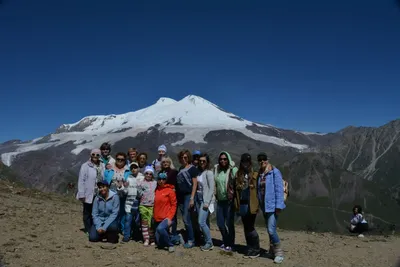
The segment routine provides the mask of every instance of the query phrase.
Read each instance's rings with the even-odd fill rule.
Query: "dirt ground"
[[[162,266],[232,266],[236,265],[257,266],[271,266],[275,265],[272,260],[266,257],[262,257],[255,259],[244,259],[241,254],[237,252],[229,254],[223,253],[216,247],[212,252],[202,252],[198,247],[187,250],[180,246],[173,254],[150,247],[144,247],[139,243],[118,244],[114,250],[104,250],[101,243],[90,243],[85,234],[80,231],[82,227],[81,205],[69,198],[12,188],[0,183],[0,267],[57,266],[63,267],[68,266]],[[285,261],[280,266],[301,267],[324,266],[394,266],[400,254],[400,241],[399,237],[367,236],[363,238],[335,235],[328,233],[320,234],[279,230],[285,252]],[[267,249],[268,239],[265,229],[258,229],[262,246]],[[237,244],[245,244],[242,228],[240,223],[237,227]],[[220,234],[213,225],[212,236],[216,239],[220,239]]]

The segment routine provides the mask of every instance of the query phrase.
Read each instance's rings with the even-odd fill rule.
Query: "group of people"
[[[270,242],[269,252],[276,263],[283,263],[284,256],[277,230],[277,222],[279,214],[285,207],[286,192],[281,172],[270,163],[266,153],[259,153],[256,158],[260,166],[254,167],[251,154],[243,153],[237,167],[228,152],[222,151],[218,156],[218,162],[213,165],[208,154],[197,151],[182,150],[177,154],[180,166],[176,169],[165,145],[158,146],[158,157],[149,164],[147,154],[143,152],[139,153],[135,148],[130,148],[127,153],[117,152],[114,159],[111,155],[111,145],[104,142],[99,149],[93,149],[90,154],[90,159],[81,166],[79,176],[77,197],[83,204],[83,215],[84,229],[91,242],[106,241],[113,243],[119,243],[119,232],[123,235],[121,243],[126,243],[132,240],[143,242],[144,246],[156,246],[174,253],[175,246],[183,243],[184,248],[190,249],[201,242],[201,251],[208,251],[214,248],[210,232],[209,217],[211,213],[216,212],[217,225],[221,234],[223,243],[220,248],[228,253],[235,248],[235,215],[241,217],[247,245],[246,259],[260,257],[260,241],[255,226],[256,217],[260,209],[264,218]],[[177,231],[177,213],[179,209],[185,229],[184,236]]]

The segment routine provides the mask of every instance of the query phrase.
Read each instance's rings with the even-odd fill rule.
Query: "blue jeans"
[[[174,244],[176,244],[180,242],[180,236],[178,235],[177,228],[177,216],[175,213],[171,227],[171,239]]]
[[[118,221],[116,220],[113,222],[112,222],[106,230],[105,234],[103,235],[99,235],[94,224],[91,227],[89,234],[89,241],[92,242],[96,242],[101,241],[103,237],[107,239],[107,242],[114,243],[118,243]]]
[[[218,201],[217,204],[216,216],[217,218],[217,224],[222,236],[223,241],[223,245],[232,247],[234,245],[235,241],[235,233],[234,220],[235,218],[233,202],[227,201]]]
[[[277,226],[277,222],[278,216],[275,212],[270,212],[266,213],[263,213],[270,241],[270,244],[279,244],[280,242],[280,240],[276,230]]]
[[[126,216],[125,208],[126,196],[122,196],[124,197],[120,197],[120,208],[118,217],[119,223],[119,228],[122,233],[124,233],[125,223],[125,214]]]
[[[154,222],[155,234],[156,241],[159,248],[168,247],[174,246],[169,235],[169,230],[168,221],[169,220],[165,219],[161,222]]]
[[[204,210],[203,207],[204,203],[197,203],[198,218],[198,222],[203,234],[205,240],[205,244],[212,244],[212,240],[211,236],[210,229],[207,223],[207,219],[209,214],[209,210]]]
[[[181,196],[181,203],[179,203],[179,208],[181,212],[183,221],[185,226],[185,229],[187,233],[188,242],[194,243],[194,232],[191,220],[190,207],[190,199],[191,195],[189,194],[185,194],[187,195]]]

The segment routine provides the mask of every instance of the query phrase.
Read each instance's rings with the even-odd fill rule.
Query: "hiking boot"
[[[243,258],[254,259],[260,256],[260,252],[252,249],[249,249],[247,253],[245,253],[247,254],[243,256]]]
[[[273,252],[275,257],[274,258],[274,263],[275,263],[279,264],[283,262],[284,259],[283,250],[280,243],[276,244],[273,244]]]
[[[205,244],[206,245],[200,247],[202,251],[209,251],[213,249],[214,247],[212,243],[210,243],[212,244],[209,243]]]
[[[123,244],[127,243],[131,240],[128,238],[123,238],[120,243]]]
[[[175,247],[174,246],[170,246],[168,249],[168,252],[171,253],[175,252]]]
[[[283,262],[284,258],[283,256],[276,256],[274,259],[274,263],[279,264]]]
[[[194,247],[196,245],[192,242],[188,242],[184,244],[184,248],[189,249]]]

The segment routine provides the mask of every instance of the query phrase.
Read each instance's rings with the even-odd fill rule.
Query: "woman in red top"
[[[156,240],[158,248],[168,248],[169,253],[175,251],[174,245],[171,241],[169,234],[169,229],[173,223],[174,219],[176,213],[177,205],[176,195],[174,190],[174,186],[166,183],[167,175],[160,173],[158,177],[158,184],[155,192],[154,207],[153,211],[154,223],[154,227],[156,230]]]

